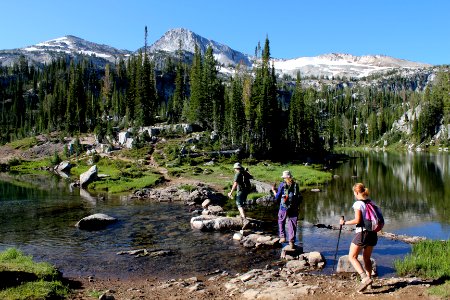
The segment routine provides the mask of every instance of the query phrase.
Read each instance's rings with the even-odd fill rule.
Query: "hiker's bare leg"
[[[239,206],[238,209],[241,217],[244,219],[246,218],[244,209],[242,208],[244,207]]]
[[[364,273],[362,266],[358,260],[358,256],[362,248],[362,247],[359,246],[353,243],[351,243],[349,253],[349,260],[352,265],[354,268],[358,273],[359,274]]]
[[[366,246],[363,250],[363,255],[364,265],[366,272],[366,273],[368,276],[370,278],[372,274],[372,268],[371,255],[374,247],[372,246]]]

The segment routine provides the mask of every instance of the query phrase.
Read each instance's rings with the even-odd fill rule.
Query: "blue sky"
[[[291,58],[332,53],[346,53],[356,55],[381,54],[418,62],[434,64],[450,64],[450,0],[377,0],[372,1],[356,0],[347,1],[303,0],[273,1],[233,0],[223,1],[207,0],[177,1],[137,0],[120,1],[112,0],[81,0],[73,1],[41,0],[11,0],[1,1],[0,28],[0,49],[20,48],[67,35],[74,35],[92,42],[109,45],[120,49],[135,50],[144,45],[144,26],[149,26],[148,44],[152,44],[169,29],[183,27],[189,29],[202,36],[227,45],[236,50],[252,55],[259,40],[264,43],[265,37],[269,37],[272,58]]]

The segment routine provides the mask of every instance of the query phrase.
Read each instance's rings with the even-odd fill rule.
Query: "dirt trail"
[[[197,299],[201,300],[212,299],[226,300],[249,299],[315,299],[319,300],[354,299],[375,299],[379,300],[402,299],[440,299],[427,293],[427,289],[433,282],[410,279],[376,279],[371,289],[359,293],[354,290],[358,284],[356,280],[350,276],[327,276],[303,274],[290,279],[289,286],[301,286],[306,287],[306,292],[294,293],[290,291],[276,288],[263,290],[248,287],[237,291],[231,291],[227,289],[230,281],[234,276],[217,279],[213,277],[201,276],[193,278],[177,279],[166,281],[160,281],[155,278],[145,278],[129,280],[105,280],[82,278],[72,279],[81,285],[69,299],[94,299],[89,296],[92,291],[103,292],[114,297],[114,299]],[[271,282],[274,286],[277,282]]]

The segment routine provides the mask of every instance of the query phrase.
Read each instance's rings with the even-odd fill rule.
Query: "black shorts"
[[[376,245],[378,240],[377,233],[372,231],[361,231],[363,232],[358,232],[352,241],[355,245],[363,247],[363,248],[367,246],[374,246]]]

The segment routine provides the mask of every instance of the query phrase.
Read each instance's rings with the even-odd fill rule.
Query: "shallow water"
[[[85,276],[92,275],[105,278],[151,277],[174,278],[207,273],[219,269],[234,273],[243,272],[251,268],[261,268],[278,259],[281,249],[251,251],[240,246],[238,242],[232,240],[232,233],[207,233],[191,230],[189,223],[191,216],[188,207],[178,203],[150,203],[139,201],[130,201],[106,195],[101,200],[81,197],[78,190],[70,191],[68,183],[57,178],[45,178],[29,176],[24,178],[0,176],[0,251],[10,247],[17,247],[38,260],[45,260],[54,264],[67,276]],[[370,188],[372,198],[382,207],[386,222],[385,231],[401,234],[419,235],[434,239],[448,239],[450,234],[449,216],[450,212],[449,182],[450,164],[449,156],[416,155],[412,156],[375,154],[352,159],[333,170],[333,174],[340,175],[317,193],[304,192],[304,200],[297,238],[306,251],[319,251],[326,257],[328,264],[323,272],[331,273],[339,231],[311,227],[310,223],[337,224],[340,214],[352,219],[352,185],[361,180]],[[401,242],[380,238],[373,255],[377,262],[380,276],[393,275],[392,262],[410,252],[410,245]],[[104,230],[91,232],[79,230],[73,225],[80,219],[88,215],[101,212],[118,218],[119,222]],[[174,255],[156,258],[143,257],[137,258],[127,255],[116,255],[120,251],[134,250],[141,248],[173,250]],[[339,246],[338,256],[346,254],[354,233],[342,231]],[[276,233],[276,223],[271,230]]]

